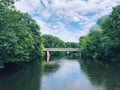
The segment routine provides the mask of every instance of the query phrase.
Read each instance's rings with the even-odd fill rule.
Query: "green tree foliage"
[[[111,61],[119,61],[120,55],[120,5],[116,6],[118,7],[113,8],[113,9],[112,13],[108,16],[101,17],[98,21],[98,26],[99,26],[98,28],[94,27],[96,28],[91,28],[91,30],[89,34],[81,38],[80,37],[80,41],[79,43],[80,47],[82,50],[84,55],[89,58],[89,57],[95,59],[105,59]]]
[[[100,39],[102,35],[102,31],[100,30],[94,30],[96,31],[91,31],[90,34],[87,35],[81,38],[80,39],[80,48],[82,51],[84,56],[86,56],[88,58],[92,58],[96,59],[99,58],[100,54],[101,54],[100,43],[101,43]]]
[[[72,42],[65,42],[66,48],[78,48],[78,43]]]
[[[42,42],[39,30],[41,30],[40,29],[36,22],[27,14],[25,14],[15,10],[16,9],[11,9],[8,7],[6,6],[9,6],[10,3],[11,5],[13,0],[1,0],[0,3],[0,4],[4,6],[0,6],[0,64],[2,67],[2,64],[12,62],[29,61],[31,59],[40,58],[41,51],[43,47],[41,46],[41,42]]]
[[[50,35],[45,34],[45,35],[42,36],[43,40],[44,47],[47,48],[64,48],[65,47],[65,43],[57,37]]]
[[[106,44],[103,44],[104,48],[107,49],[105,53],[107,53],[107,57],[108,56],[112,58],[115,57],[120,58],[120,5],[116,6],[118,7],[113,8],[113,10],[111,14],[106,18],[102,21],[104,22],[97,21],[101,23],[99,24],[103,30],[104,36],[107,38],[103,38],[107,40],[104,42]],[[110,52],[107,52],[108,51]]]
[[[78,43],[72,42],[65,42],[60,39],[57,37],[50,35],[45,34],[45,35],[42,36],[43,40],[44,47],[47,48],[77,48],[78,47]]]
[[[21,1],[19,0],[0,0],[0,7],[2,7],[9,8],[7,7],[11,8],[14,8],[14,3],[17,1]]]

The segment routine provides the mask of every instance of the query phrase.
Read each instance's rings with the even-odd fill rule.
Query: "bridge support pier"
[[[47,53],[47,62],[49,62],[50,56],[50,52],[49,51],[45,52]]]

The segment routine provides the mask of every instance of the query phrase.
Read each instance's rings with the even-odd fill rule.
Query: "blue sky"
[[[35,19],[38,24],[41,28],[40,32],[43,34],[48,34],[53,35],[58,37],[64,41],[69,42],[78,42],[80,37],[85,35],[89,33],[89,28],[97,24],[96,23],[97,19],[101,17],[102,16],[110,14],[111,10],[112,12],[112,7],[114,7],[120,4],[120,0],[21,0],[15,4],[16,8],[22,12],[29,13],[33,19]]]

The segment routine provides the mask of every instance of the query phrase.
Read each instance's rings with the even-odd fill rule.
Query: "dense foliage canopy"
[[[80,40],[79,45],[82,50],[83,54],[86,58],[98,59],[101,60],[116,61],[120,61],[119,59],[120,57],[120,5],[119,5],[114,8],[113,9],[113,10],[110,15],[102,17],[98,20],[98,26],[96,27],[91,28],[90,32],[89,34],[85,36],[80,38]]]
[[[65,43],[57,37],[50,35],[45,34],[45,35],[42,36],[43,40],[44,47],[47,48],[64,48],[65,47]]]
[[[45,34],[45,35],[42,36],[43,40],[44,47],[47,48],[77,48],[78,47],[78,43],[72,42],[65,42],[60,39],[57,37],[50,35]]]
[[[12,62],[29,61],[32,59],[39,58],[42,54],[41,52],[42,48],[40,32],[40,28],[37,24],[28,14],[22,13],[18,11],[16,11],[14,7],[14,9],[10,6],[13,6],[14,0],[0,0],[0,67],[4,67],[2,66],[6,63]]]
[[[65,42],[66,48],[78,48],[78,43],[74,42]]]

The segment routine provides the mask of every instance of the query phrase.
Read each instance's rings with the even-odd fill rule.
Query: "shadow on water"
[[[48,60],[44,60],[43,64],[44,68],[44,74],[49,74],[56,73],[59,69],[60,67],[61,69],[60,60],[64,59],[63,60],[63,61],[67,59],[66,58],[72,61],[75,60],[76,62],[76,59],[80,59],[79,56],[80,55],[64,55],[62,56],[51,56],[49,62],[46,61]]]
[[[58,62],[54,61],[49,61],[51,62],[45,62],[43,63],[44,67],[44,74],[49,74],[54,73],[60,68],[60,64],[59,66]]]
[[[0,90],[40,90],[41,86],[42,75],[46,75],[51,74],[56,72],[59,68],[60,67],[58,63],[54,62],[48,62],[46,63],[42,61],[38,61],[36,60],[34,61],[33,61],[30,63],[25,64],[20,66],[14,65],[16,64],[7,65],[6,68],[5,68],[1,70],[0,71]]]
[[[120,74],[119,69],[120,71],[120,65],[118,64],[113,65],[113,64],[102,63],[97,61],[89,60],[83,60],[75,59],[71,57],[67,57],[70,59],[65,58],[59,59],[58,57],[54,57],[54,60],[52,57],[50,62],[41,62],[37,61],[37,60],[26,65],[24,65],[20,67],[15,67],[15,66],[11,68],[8,67],[3,70],[0,71],[0,90],[120,90]]]
[[[80,58],[79,54],[75,55],[77,54],[74,55],[73,53],[72,55],[68,55],[58,56],[53,56],[55,55],[51,56],[50,57],[49,61],[57,61],[61,59],[65,59],[66,58],[70,60],[77,59],[81,60],[80,59]],[[47,61],[47,60],[46,59],[46,61]]]
[[[105,87],[105,90],[120,90],[120,70],[119,72],[120,68],[120,64],[111,64],[103,63],[96,61],[94,62],[90,60],[83,60],[81,61],[80,62],[81,70],[84,71],[84,72],[87,76],[93,85],[99,85],[97,86],[102,85]]]
[[[21,67],[14,67],[16,66],[12,67],[8,67],[3,70],[0,71],[0,90],[39,90],[41,81],[40,76],[41,78],[42,72],[42,64],[40,62],[36,61],[33,62],[28,64]]]

